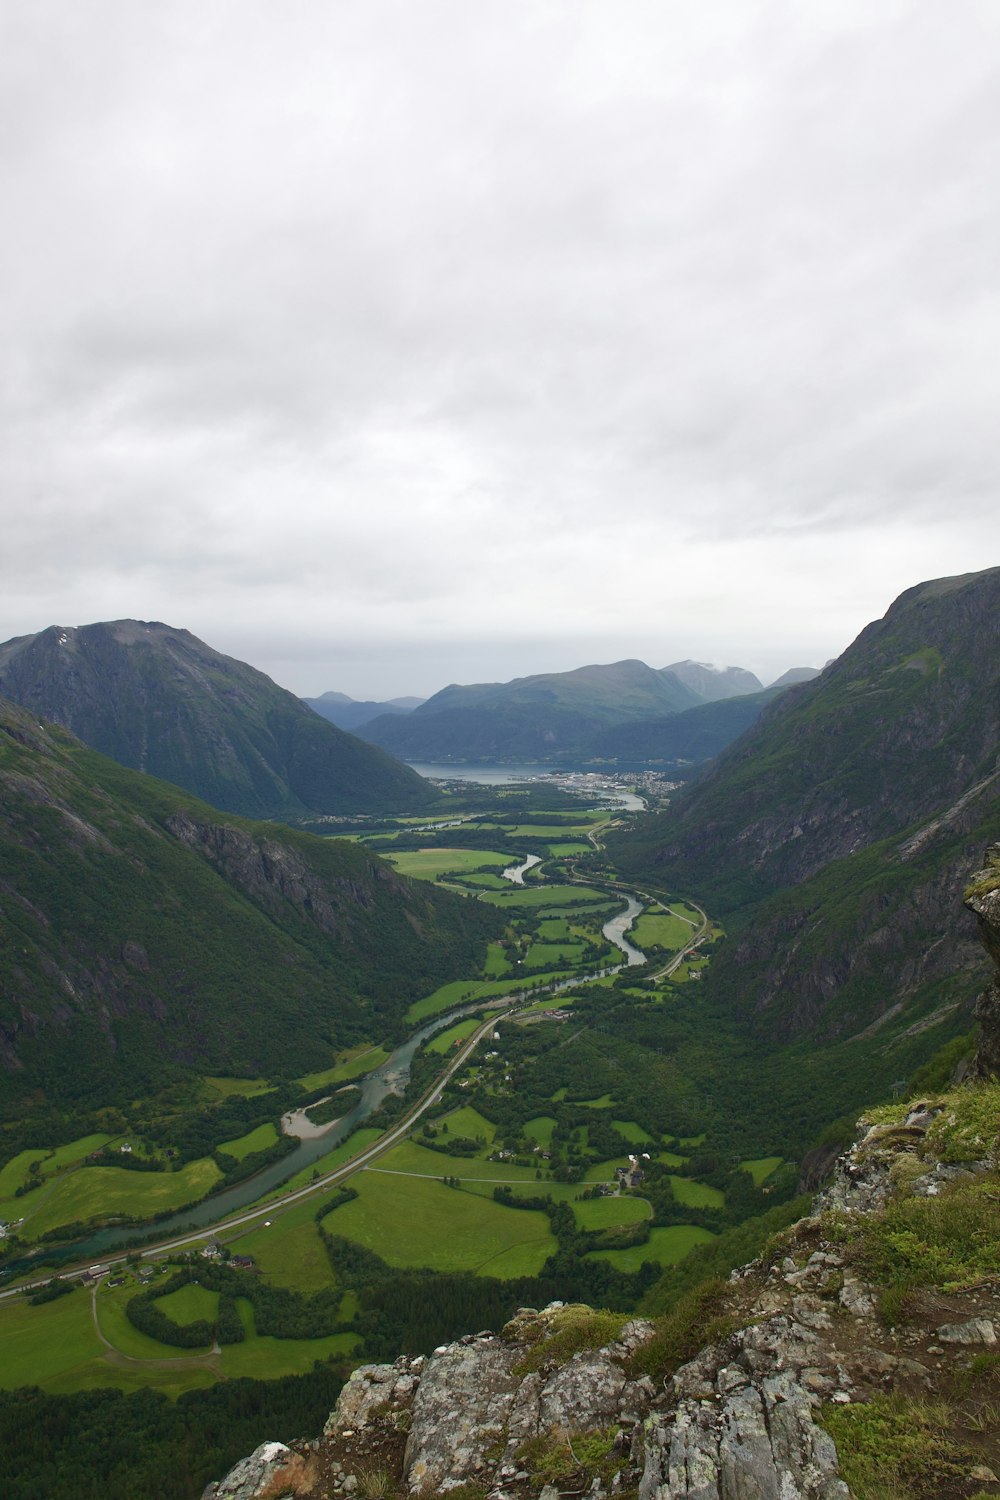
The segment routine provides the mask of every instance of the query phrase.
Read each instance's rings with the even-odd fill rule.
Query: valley
[[[39,1364],[26,1333],[3,1378],[11,1386],[37,1381],[52,1391],[85,1388],[98,1379],[130,1389],[149,1384],[177,1393],[253,1367],[258,1378],[297,1373],[319,1359],[382,1350],[386,1334],[373,1331],[371,1305],[394,1275],[436,1276],[440,1306],[467,1296],[470,1276],[505,1304],[538,1284],[626,1303],[668,1267],[749,1214],[791,1196],[794,1175],[765,1142],[748,1162],[718,1170],[688,1078],[639,1037],[611,1036],[615,1015],[681,1005],[722,934],[700,908],[625,889],[603,860],[602,837],[621,809],[535,788],[475,789],[456,793],[476,805],[440,825],[392,820],[352,837],[385,854],[401,874],[461,893],[502,913],[503,933],[487,949],[482,973],[442,985],[411,1004],[404,1019],[416,1029],[404,1044],[375,1036],[313,1071],[275,1087],[268,1079],[203,1078],[197,1108],[209,1127],[205,1153],[179,1165],[168,1142],[183,1138],[187,1099],[175,1089],[168,1112],[120,1110],[117,1133],[91,1132],[48,1152],[29,1145],[0,1174],[0,1218],[7,1223],[10,1272],[35,1287],[76,1263],[98,1261],[100,1275],[72,1273],[56,1285],[85,1287],[30,1310],[48,1362]],[[125,1308],[182,1273],[206,1288],[208,1343],[180,1355],[201,1312],[169,1291],[162,1309],[178,1308],[157,1337],[136,1330]],[[15,1352],[27,1327],[24,1295],[7,1291],[0,1302],[0,1340]],[[263,1284],[283,1291],[286,1320],[258,1327],[248,1289]],[[219,1343],[219,1301],[232,1290],[236,1344]],[[307,1121],[305,1140],[280,1134],[279,1113]],[[638,1068],[649,1076],[639,1110],[627,1082]],[[226,1161],[254,1174],[227,1188]],[[310,1124],[338,1101],[346,1103],[331,1124]],[[304,1317],[320,1333],[293,1336]],[[737,1172],[736,1191],[715,1185]],[[114,1251],[137,1235],[135,1250]]]

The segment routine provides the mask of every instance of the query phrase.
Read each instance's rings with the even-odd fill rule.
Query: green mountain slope
[[[398,754],[414,758],[488,759],[500,756],[527,759],[584,753],[591,736],[603,727],[680,712],[702,701],[696,693],[668,672],[658,672],[637,659],[605,665],[592,665],[563,673],[540,674],[501,684],[450,685],[406,716],[382,716],[362,726],[362,736]]]
[[[783,1038],[810,1034],[823,1042],[871,1031],[870,1046],[887,1046],[913,1026],[965,1026],[983,965],[971,922],[955,916],[953,895],[980,864],[982,847],[1000,837],[1000,568],[982,573],[924,584],[908,591],[815,681],[788,689],[671,809],[610,845],[623,870],[701,897],[724,917],[730,936],[711,969],[706,991],[767,1033]]]
[[[592,736],[589,742],[589,753],[596,757],[648,763],[701,763],[718,755],[757,720],[764,709],[783,689],[772,688],[763,691],[743,694],[701,704],[665,718],[613,726]]]
[[[216,652],[188,632],[154,622],[120,621],[68,629],[51,627],[38,634],[15,639],[0,646],[0,693],[45,718],[63,724],[88,744],[128,766],[176,783],[216,806],[253,817],[417,810],[432,800],[433,792],[420,777],[382,752],[335,727],[256,669]]]
[[[64,730],[0,700],[0,1100],[85,1098],[90,1106],[122,1095],[132,1098],[180,1070],[294,1076],[322,1064],[334,1049],[367,1036],[392,1034],[412,1000],[460,973],[475,972],[499,921],[490,908],[410,883],[361,846],[226,816],[165,782],[130,771],[80,744]]]

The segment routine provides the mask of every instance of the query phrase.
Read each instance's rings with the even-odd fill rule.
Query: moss
[[[882,1215],[830,1223],[832,1231],[853,1250],[866,1275],[885,1292],[894,1288],[886,1316],[903,1308],[908,1293],[923,1285],[948,1292],[972,1285],[984,1277],[1000,1273],[1000,1243],[997,1239],[997,1198],[1000,1180],[994,1173],[976,1179],[951,1185],[935,1197],[899,1197],[891,1202]]]
[[[946,1407],[885,1396],[868,1403],[825,1407],[822,1413],[822,1422],[835,1441],[842,1473],[857,1500],[937,1500],[943,1491],[962,1479],[979,1459],[974,1452],[956,1443],[947,1435],[951,1417]]]
[[[537,1340],[516,1368],[515,1373],[520,1376],[539,1370],[546,1364],[564,1364],[574,1355],[584,1350],[600,1348],[616,1340],[622,1329],[630,1319],[629,1314],[598,1311],[582,1305],[571,1305],[556,1312],[548,1321],[550,1332]]]
[[[645,1374],[662,1381],[709,1344],[723,1342],[739,1325],[738,1320],[723,1315],[727,1283],[718,1278],[703,1283],[679,1299],[671,1313],[655,1321],[655,1335],[635,1352],[630,1364],[630,1373],[634,1379]]]
[[[604,1487],[609,1486],[614,1474],[620,1467],[620,1461],[614,1450],[619,1428],[612,1426],[606,1429],[576,1434],[554,1432],[548,1435],[538,1435],[521,1445],[517,1455],[520,1462],[531,1474],[536,1482],[564,1487],[571,1486],[576,1490],[589,1489],[595,1479],[600,1479]]]
[[[996,1161],[1000,1144],[1000,1083],[986,1082],[965,1086],[941,1098],[942,1112],[932,1123],[927,1134],[928,1145],[944,1162],[960,1162],[987,1159]]]

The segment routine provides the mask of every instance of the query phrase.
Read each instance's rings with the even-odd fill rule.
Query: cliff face
[[[608,842],[617,864],[662,889],[691,893],[722,918],[730,935],[706,975],[706,999],[717,998],[761,1034],[777,1039],[808,1035],[827,1045],[880,1029],[879,1046],[890,1045],[936,1016],[953,1030],[968,1029],[963,996],[974,993],[982,957],[971,926],[954,920],[954,893],[974,875],[984,846],[1000,836],[1000,568],[979,574],[924,584],[906,593],[815,681],[789,689],[696,785],[663,814]],[[908,1072],[912,1060],[898,1063],[897,1076]]]
[[[980,1025],[980,1040],[974,1069],[980,1077],[1000,1077],[1000,844],[993,844],[986,852],[984,867],[974,876],[965,896],[965,905],[976,915],[980,939],[996,966],[992,981],[977,1000],[976,1015]]]

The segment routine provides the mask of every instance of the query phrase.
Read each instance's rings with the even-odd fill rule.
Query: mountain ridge
[[[256,669],[214,650],[189,632],[156,622],[124,620],[72,628],[54,627],[0,644],[0,693],[52,722],[60,722],[92,747],[131,767],[176,783],[221,809],[254,817],[420,810],[434,794],[418,775],[382,751],[336,728]]]

